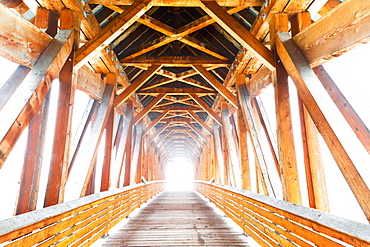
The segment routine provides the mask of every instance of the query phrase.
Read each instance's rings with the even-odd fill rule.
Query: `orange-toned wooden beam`
[[[2,120],[2,125],[0,128],[0,169],[25,128],[29,123],[33,115],[41,104],[51,85],[52,80],[56,78],[61,68],[71,52],[75,33],[71,30],[60,30],[55,38],[50,43],[26,78],[27,83],[22,83],[17,89],[24,93],[19,94],[19,97],[12,97],[0,113],[0,117]]]
[[[135,117],[132,124],[135,125],[148,113],[167,95],[165,94],[160,94],[154,99],[141,111]]]
[[[217,2],[213,1],[200,1],[200,5],[205,12],[215,20],[221,26],[229,33],[241,44],[251,53],[261,61],[271,70],[275,69],[273,56],[272,52],[257,39],[237,21],[224,10]]]
[[[190,97],[205,111],[209,114],[214,121],[220,125],[222,125],[222,121],[218,115],[205,103],[202,99],[195,94],[189,94]]]
[[[115,108],[118,107],[125,101],[141,87],[144,83],[150,79],[153,74],[159,69],[160,69],[160,66],[156,65],[153,65],[147,70],[141,73],[132,84],[128,87],[119,95],[115,98],[114,102],[114,106]]]
[[[370,223],[370,198],[363,195],[370,195],[370,190],[357,169],[353,161],[347,152],[344,145],[348,137],[339,139],[338,133],[340,134],[340,127],[338,125],[338,118],[335,117],[335,113],[338,112],[335,105],[310,67],[306,59],[288,33],[277,33],[276,46],[277,51],[283,63],[296,86],[299,94],[303,102],[310,114],[315,124],[329,148],[342,173],[368,220]],[[335,128],[339,132],[335,132]]]
[[[80,48],[76,51],[75,65],[80,67],[89,60],[91,56],[94,51],[100,51],[106,47],[126,29],[134,23],[142,15],[151,7],[151,0],[136,0],[126,11],[118,16],[102,29],[85,44]]]
[[[200,65],[193,65],[192,67],[209,83],[226,99],[235,107],[238,108],[238,104],[239,105],[237,97],[234,95],[220,82],[209,72],[202,66]]]

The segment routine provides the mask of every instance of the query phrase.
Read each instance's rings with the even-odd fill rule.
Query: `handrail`
[[[219,208],[262,246],[345,246],[370,246],[370,225],[365,224],[335,216],[325,212],[284,201],[244,190],[222,185],[211,184],[203,181],[195,181],[195,190],[202,194],[212,202]]]
[[[0,246],[49,246],[53,244],[56,246],[69,246],[90,245],[109,231],[115,225],[137,208],[149,199],[165,189],[165,185],[163,181],[157,181],[144,184],[139,184],[118,189],[99,193],[88,196],[72,201],[63,203],[20,215],[1,221],[0,222]]]

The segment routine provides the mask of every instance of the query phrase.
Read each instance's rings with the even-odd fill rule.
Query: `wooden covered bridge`
[[[249,236],[262,246],[370,246],[370,145],[369,118],[349,100],[349,90],[342,89],[327,65],[367,45],[370,37],[370,0],[0,0],[0,212],[0,246],[66,246],[91,245],[98,239],[107,235],[105,246],[142,246],[209,245],[247,246]],[[369,51],[366,56],[367,72],[348,69],[356,61],[344,59],[344,66],[336,69],[353,76],[363,73],[361,78],[344,84],[361,90],[354,98],[369,94]],[[166,191],[166,180],[180,181],[182,176],[175,178],[167,171],[183,169],[179,164],[188,168],[182,175],[193,172],[193,191],[174,192]],[[114,235],[107,232],[143,204],[147,205]],[[231,227],[206,199],[213,203],[242,228],[242,233]],[[370,101],[362,101],[367,107],[367,116]],[[355,213],[363,220],[350,217]]]

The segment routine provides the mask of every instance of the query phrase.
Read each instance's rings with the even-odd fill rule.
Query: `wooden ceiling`
[[[307,9],[313,1],[280,1],[242,0],[205,2],[184,0],[172,1],[132,1],[124,0],[118,1],[90,0],[84,15],[95,15],[100,30],[92,37],[82,29],[86,43],[76,51],[76,65],[88,64],[97,72],[101,72],[102,63],[96,60],[96,55],[104,48],[108,52],[114,52],[120,73],[126,77],[129,83],[121,83],[117,88],[117,97],[114,102],[115,107],[119,107],[136,94],[141,105],[136,105],[137,114],[134,120],[134,125],[144,119],[149,125],[144,133],[152,135],[151,141],[167,159],[180,155],[195,160],[208,134],[212,134],[212,120],[220,126],[222,121],[219,116],[220,102],[225,100],[231,110],[239,107],[234,85],[236,73],[254,74],[262,68],[273,69],[272,54],[269,49],[269,22],[273,14],[280,11],[302,11]]]
[[[77,87],[82,89],[95,99],[101,99],[104,82],[99,77],[112,73],[116,74],[117,86],[116,97],[113,103],[118,112],[122,112],[128,100],[133,101],[135,116],[134,124],[144,121],[148,127],[143,131],[153,137],[151,142],[167,159],[177,155],[171,150],[178,149],[187,156],[195,160],[207,135],[212,135],[213,123],[221,125],[220,108],[223,101],[231,112],[238,108],[235,85],[235,75],[243,73],[249,75],[257,84],[250,83],[249,94],[259,94],[260,89],[271,83],[271,71],[275,69],[273,54],[270,50],[270,39],[269,34],[270,22],[275,14],[279,12],[295,13],[308,10],[315,13],[329,11],[341,2],[334,0],[325,1],[313,0],[279,0],[273,1],[251,0],[204,1],[194,0],[91,0],[87,1],[63,0],[57,1],[39,0],[36,4],[51,10],[58,15],[64,7],[71,9],[81,21],[80,32],[80,47],[75,51],[74,67],[78,73],[79,81]],[[35,52],[34,57],[20,63],[31,68],[37,57]],[[164,148],[166,143],[171,143],[173,148]],[[320,63],[315,57],[310,63]],[[39,40],[47,44],[48,40]]]

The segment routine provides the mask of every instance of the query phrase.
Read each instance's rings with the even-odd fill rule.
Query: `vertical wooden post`
[[[142,129],[140,137],[140,144],[138,152],[139,152],[137,160],[136,172],[135,179],[135,183],[137,184],[141,183],[141,181],[143,173],[143,168],[142,162],[143,152],[144,144],[143,137],[142,132],[143,134],[143,129]],[[143,122],[142,124],[144,125]]]
[[[224,173],[225,175],[224,164],[224,159],[222,151],[220,135],[219,130],[219,125],[215,123],[213,125],[213,130],[215,142],[215,150],[217,165],[218,169],[218,175],[219,183],[224,184],[225,184],[225,178]]]
[[[20,181],[20,189],[15,214],[17,215],[36,210],[38,195],[40,178],[42,165],[48,115],[50,98],[50,90],[39,107],[29,124],[28,139],[25,158]],[[37,8],[36,19],[35,25],[41,29],[45,28],[45,32],[54,37],[57,31],[57,18],[50,10],[43,8]],[[0,111],[2,107],[1,102],[6,103],[6,98],[11,96],[17,87],[28,73],[29,69],[20,65],[7,82],[1,89],[0,94],[6,96],[1,98],[0,106]],[[10,86],[13,90],[8,91],[6,86]],[[39,24],[41,19],[43,21],[43,25]]]
[[[119,125],[122,130],[116,130],[121,132],[120,137],[117,136],[117,138],[120,138],[119,145],[117,147],[116,158],[116,162],[119,166],[119,172],[117,177],[116,188],[120,187],[122,183],[121,182],[122,172],[124,168],[125,156],[125,154],[127,159],[127,145],[130,135],[132,135],[132,126],[133,110],[133,106],[132,101],[129,100],[127,104],[126,109],[124,120],[122,121],[122,125]],[[131,157],[130,160],[131,162]]]
[[[284,200],[298,204],[302,204],[297,164],[296,159],[295,147],[292,126],[292,120],[290,108],[288,81],[288,74],[276,54],[276,80],[274,84],[275,88],[275,96],[277,128],[277,135],[279,155],[282,179]],[[277,13],[271,23],[270,35],[275,36],[275,32],[288,32],[289,30],[288,14],[284,13]],[[272,43],[272,47],[274,47],[274,43]]]
[[[264,116],[267,117],[267,116],[263,111],[263,106],[262,101],[258,100],[255,98],[253,98],[253,106],[255,107],[259,120],[267,138],[267,141],[269,145],[274,162],[276,167],[276,169],[279,175],[280,181],[282,176],[281,173],[281,169],[279,161],[277,155],[275,151],[275,147],[277,150],[277,145],[276,141],[274,142],[272,131],[269,132],[268,123],[267,119],[266,117],[266,122]]]
[[[130,112],[126,112],[126,117],[129,124],[128,125],[128,130],[126,142],[125,147],[125,165],[124,182],[124,186],[129,186],[130,184],[131,167],[132,155],[132,141],[133,133],[132,129],[133,109],[133,105],[131,101],[130,100],[127,106],[127,111],[131,111]]]
[[[147,167],[148,155],[148,150],[149,152],[147,145],[146,146],[146,141],[147,141],[145,137],[143,135],[142,140],[141,163],[141,177],[144,177],[147,181],[148,179],[148,171]],[[141,181],[141,178],[140,179]]]
[[[91,133],[90,135],[89,142],[91,146],[87,151],[84,157],[84,161],[80,164],[84,166],[82,167],[87,167],[86,177],[81,189],[80,197],[86,196],[86,189],[92,173],[93,173],[96,158],[98,151],[101,138],[105,127],[110,115],[110,111],[112,107],[113,97],[114,99],[115,86],[107,83],[105,89],[102,99],[102,101],[97,114],[96,119],[92,125]],[[109,79],[106,78],[106,83]]]
[[[93,165],[93,169],[90,176],[89,181],[86,187],[86,191],[84,195],[85,196],[91,195],[95,193],[95,189],[96,173],[96,165],[97,161],[96,160],[96,155],[94,158]]]
[[[337,164],[368,220],[370,223],[370,197],[368,197],[370,190],[355,165],[350,155],[346,149],[352,143],[346,142],[346,138],[341,131],[343,121],[343,117],[310,67],[306,59],[288,33],[277,33],[276,47],[280,57],[285,67],[289,68],[288,72],[296,86],[304,104],[309,112],[312,119],[331,152]]]
[[[268,195],[276,197],[279,197],[280,192],[278,182],[268,171],[268,164],[260,141],[261,137],[260,131],[258,129],[257,120],[253,111],[253,107],[252,107],[249,95],[245,83],[240,83],[245,80],[245,74],[239,75],[244,78],[236,80],[241,84],[237,84],[238,95],[240,102],[240,104],[244,119],[247,124],[250,133],[257,162],[256,163],[260,168],[262,176],[266,183],[266,186],[268,191]]]
[[[113,134],[114,124],[115,112],[113,107],[110,111],[109,118],[106,126],[105,147],[104,159],[103,163],[102,172],[101,186],[100,191],[105,191],[109,190],[111,181],[111,176],[110,178],[111,170],[112,155],[113,143]]]
[[[208,144],[209,142],[210,148],[209,154],[210,170],[210,175],[209,173],[210,179],[214,179],[212,180],[216,181],[216,169],[215,154],[214,139],[213,135],[209,135]]]
[[[230,117],[226,102],[224,101],[221,108],[222,108],[222,118],[223,124],[222,124],[224,136],[225,136],[225,148],[226,148],[229,159],[229,172],[231,172],[230,177],[232,180],[235,187],[241,188],[241,178],[240,180],[241,175],[240,166],[238,156],[237,148],[233,139],[233,136],[231,128]]]
[[[143,124],[141,120],[135,127],[135,138],[133,151],[132,162],[130,180],[130,184],[138,183],[138,175],[139,173],[141,178],[141,166],[140,162],[141,162],[140,158],[141,152],[142,135],[143,129]]]
[[[77,47],[76,43],[69,57],[60,72],[59,79],[60,84],[59,93],[57,115],[56,125],[54,138],[54,142],[48,181],[44,203],[44,207],[55,205],[64,201],[64,193],[67,175],[70,151],[70,139],[72,135],[71,131],[72,123],[72,116],[74,99],[75,85],[75,81],[72,77],[73,73],[74,55],[74,51]],[[61,13],[60,22],[60,30],[71,30],[77,27],[76,34],[79,30],[79,29],[74,12],[65,8]]]
[[[250,170],[248,153],[247,136],[247,129],[245,121],[244,121],[241,109],[239,108],[237,112],[238,116],[239,144],[240,157],[241,171],[241,175],[242,189],[247,190],[251,190]]]
[[[77,143],[73,153],[73,155],[68,167],[68,177],[69,177],[74,166],[76,159],[81,147],[83,139],[84,139],[86,132],[88,129],[90,122],[93,122],[93,119],[95,119],[99,108],[99,104],[97,100],[96,102],[95,99],[91,107],[88,106],[86,110],[88,110],[89,107],[90,109],[90,111],[88,116],[84,124],[83,130],[82,131],[79,137],[78,143]],[[85,119],[81,119],[82,122]]]
[[[299,113],[300,113],[302,139],[304,158],[307,186],[309,203],[310,207],[328,212],[330,211],[327,191],[326,186],[325,175],[323,163],[320,150],[320,145],[318,137],[318,132],[308,112],[301,99],[298,94]],[[296,18],[292,23],[292,34],[294,35],[311,24],[310,12],[302,12],[297,14]]]
[[[46,134],[46,128],[49,108],[50,96],[50,91],[45,98],[43,103],[33,117],[29,126],[27,147],[20,183],[20,188],[15,215],[17,215],[36,210],[38,195],[40,178],[43,158],[43,154]]]

